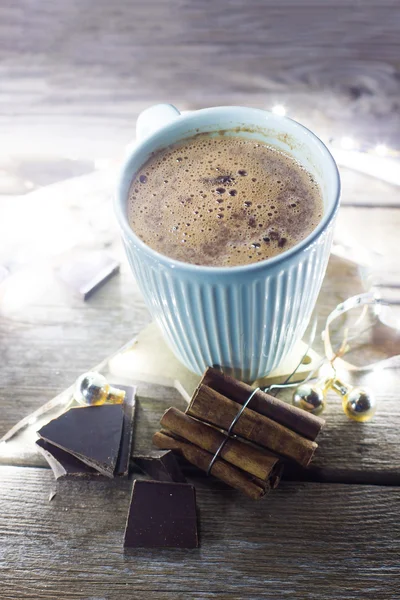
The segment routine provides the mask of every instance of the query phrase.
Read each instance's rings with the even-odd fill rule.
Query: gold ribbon
[[[322,338],[324,342],[325,355],[333,367],[333,362],[338,361],[340,366],[349,371],[365,372],[378,368],[380,369],[400,367],[400,355],[396,355],[364,366],[357,366],[348,361],[343,360],[342,356],[350,351],[350,347],[348,344],[348,330],[346,329],[343,341],[339,349],[335,352],[332,347],[330,331],[330,327],[334,320],[354,308],[362,306],[366,307],[370,305],[388,305],[389,303],[376,297],[373,292],[366,292],[349,298],[340,304],[331,312],[326,321],[325,327],[322,333]],[[356,320],[356,325],[365,317],[365,310],[362,315]]]

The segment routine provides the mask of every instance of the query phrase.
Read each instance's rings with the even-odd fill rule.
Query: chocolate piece
[[[189,484],[135,480],[133,487],[124,540],[124,547],[129,548],[138,547],[147,548],[164,547],[187,548],[198,548],[196,513],[195,490],[193,486]]]
[[[68,451],[64,450],[57,446],[42,439],[36,442],[38,449],[44,456],[52,469],[56,479],[67,477],[91,477],[100,475],[99,471],[89,466]],[[123,389],[126,393],[123,405],[121,405],[123,414],[122,427],[122,432],[120,440],[119,452],[114,475],[126,476],[129,471],[129,465],[132,441],[133,427],[133,422],[135,407],[135,387],[118,385],[118,389]]]
[[[133,458],[135,464],[145,473],[154,479],[160,481],[166,481],[182,483],[186,483],[186,480],[181,470],[174,453],[170,450],[164,451],[155,451],[149,455],[135,455]]]
[[[40,429],[38,435],[43,439],[71,454],[89,466],[109,477],[113,477],[117,462],[121,440],[123,417],[124,415],[122,405],[103,405],[101,406],[79,407],[70,409]]]
[[[73,456],[73,455],[42,439],[40,439],[35,442],[38,449],[47,461],[53,472],[55,479],[57,480],[64,477],[84,477],[99,476],[100,473]]]
[[[116,387],[125,391],[126,393],[122,407],[123,411],[123,418],[122,431],[119,454],[114,475],[127,476],[129,472],[129,466],[132,444],[134,419],[136,400],[135,396],[136,392],[136,387],[127,386],[112,384]]]
[[[107,281],[110,277],[119,271],[119,263],[112,257],[103,251],[88,251],[74,256],[60,265],[56,271],[58,277],[62,280],[75,291],[79,293],[85,300],[101,285]]]

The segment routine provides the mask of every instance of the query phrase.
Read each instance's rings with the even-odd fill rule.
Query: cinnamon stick
[[[252,442],[260,445],[297,462],[303,466],[307,466],[311,460],[316,448],[317,444],[303,437],[277,422],[250,409],[246,408],[234,427],[234,433]],[[196,418],[214,425],[227,431],[242,406],[204,384],[200,384],[194,394],[186,413]]]
[[[254,500],[262,497],[271,490],[268,482],[264,482],[247,474],[226,462],[221,459],[217,459],[212,468],[212,474],[230,486],[241,491]],[[178,451],[188,461],[203,471],[207,471],[208,467],[213,456],[214,455],[190,443],[176,437],[171,432],[163,431],[154,433],[153,440],[154,445],[161,449],[168,449]]]
[[[226,435],[217,430],[213,427],[197,420],[173,407],[167,410],[162,417],[160,422],[163,427],[180,437],[211,453],[214,455],[224,440],[226,440]],[[264,449],[258,448],[234,438],[229,438],[226,442],[219,454],[219,457],[248,473],[263,480],[268,480],[274,468],[280,460],[279,457]]]
[[[323,419],[284,402],[258,389],[248,406],[250,408],[256,412],[275,421],[297,433],[309,439],[314,441],[325,423]],[[252,387],[225,374],[214,368],[208,368],[205,372],[199,385],[206,385],[237,403],[243,405],[248,399],[251,393],[254,391]]]

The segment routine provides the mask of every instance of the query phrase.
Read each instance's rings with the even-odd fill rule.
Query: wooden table
[[[214,2],[205,9],[202,2],[90,2],[36,4],[21,0],[0,6],[0,77],[3,89],[0,105],[0,131],[11,156],[0,155],[0,211],[0,260],[21,276],[12,294],[0,292],[0,434],[73,382],[75,378],[134,337],[151,320],[124,258],[108,200],[113,187],[113,166],[92,172],[100,158],[117,159],[132,136],[137,112],[154,101],[174,101],[181,109],[228,103],[265,107],[283,101],[302,122],[335,138],[350,133],[372,144],[382,141],[400,149],[400,127],[398,118],[399,74],[399,12],[396,0],[366,3],[354,9],[347,2],[306,3]],[[193,598],[400,599],[400,442],[399,371],[392,370],[364,378],[381,403],[374,421],[362,425],[347,420],[337,399],[331,396],[313,470],[287,482],[262,501],[253,503],[214,480],[190,475],[197,489],[201,545],[196,551],[141,551],[126,557],[121,546],[132,481],[59,483],[54,500],[47,499],[55,485],[51,471],[31,457],[24,465],[10,457],[0,457],[0,599],[182,599]],[[382,253],[385,270],[398,279],[398,236],[400,217],[398,188],[343,168],[343,203],[337,224],[337,237]],[[105,247],[121,261],[121,272],[85,303],[53,278],[53,263],[74,243],[84,250]],[[317,306],[322,318],[341,300],[362,290],[357,267],[333,255]],[[177,394],[168,389],[144,386],[138,390],[140,419],[151,432],[166,405],[180,403]],[[24,227],[14,225],[25,214]]]

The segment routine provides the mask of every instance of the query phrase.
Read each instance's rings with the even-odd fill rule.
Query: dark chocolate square
[[[136,386],[125,386],[118,384],[111,384],[125,391],[126,395],[122,406],[123,414],[122,434],[121,437],[120,448],[114,475],[117,476],[127,476],[129,472],[129,468],[131,453],[133,434],[134,420],[136,400]]]
[[[56,272],[59,278],[64,281],[67,285],[82,296],[84,300],[88,299],[95,290],[101,285],[105,283],[108,279],[119,271],[119,263],[105,251],[88,251],[75,253],[68,259],[63,262],[57,267]]]
[[[100,473],[94,469],[88,466],[77,458],[65,451],[42,439],[40,439],[35,442],[38,449],[45,458],[52,470],[56,480],[65,477],[87,477],[100,476]]]
[[[163,451],[155,451],[148,455],[135,455],[133,458],[135,464],[145,473],[149,475],[152,479],[160,481],[167,481],[181,483],[186,483],[186,480],[183,474],[175,456],[171,450],[165,450]]]
[[[131,500],[125,533],[124,544],[125,548],[160,548],[164,547],[185,548],[198,548],[197,525],[195,491],[194,486],[188,484],[138,480],[134,480]]]
[[[38,431],[38,435],[46,441],[73,455],[90,467],[109,477],[113,477],[116,466],[120,448],[124,412],[121,404],[113,405],[92,406],[72,408],[51,421]]]

